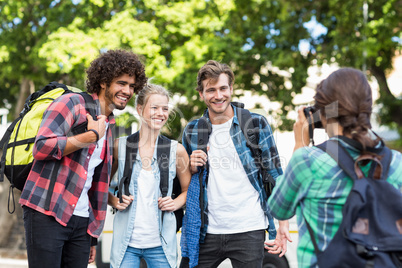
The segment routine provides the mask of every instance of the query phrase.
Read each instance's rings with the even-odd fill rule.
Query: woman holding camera
[[[335,236],[342,222],[344,205],[355,182],[339,166],[337,162],[323,150],[316,147],[309,147],[309,127],[302,107],[298,112],[298,118],[294,126],[295,146],[293,155],[284,174],[277,179],[277,184],[268,201],[268,205],[273,216],[280,220],[285,220],[297,215],[299,230],[298,261],[299,267],[317,267],[317,248],[321,252],[328,248],[330,243]],[[319,111],[322,124],[331,140],[338,142],[355,161],[360,155],[371,155],[381,159],[382,156],[378,154],[384,146],[382,140],[371,131],[370,117],[372,110],[372,92],[365,75],[356,69],[344,68],[333,73],[318,85],[316,91],[314,108]],[[401,153],[392,150],[392,159],[386,180],[399,191],[402,191],[402,160]],[[372,161],[367,161],[360,167],[365,176],[369,172]],[[310,233],[314,234],[312,239]]]

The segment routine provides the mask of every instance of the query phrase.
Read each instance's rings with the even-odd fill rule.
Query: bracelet
[[[96,137],[96,142],[100,141],[99,140],[99,134],[96,130],[92,129],[87,130],[89,131],[93,131],[91,132],[95,133]]]

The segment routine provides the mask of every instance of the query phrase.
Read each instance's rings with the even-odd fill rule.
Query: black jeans
[[[55,268],[59,267],[66,268],[86,268],[88,264],[90,248],[90,237],[87,232],[88,222],[88,218],[76,216],[73,215],[68,223],[65,227],[58,223],[54,217],[43,214],[23,205],[23,215],[25,231],[27,251],[28,255],[28,263],[30,268]]]
[[[198,268],[212,268],[217,266],[226,259],[229,258],[234,268],[261,268],[263,263],[264,253],[265,230],[258,230],[243,233],[231,234],[207,234],[204,243],[200,245]]]

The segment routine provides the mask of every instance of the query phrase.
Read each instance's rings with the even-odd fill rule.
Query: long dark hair
[[[347,135],[360,143],[365,151],[367,147],[374,147],[378,142],[378,140],[374,140],[367,134],[371,127],[370,118],[372,111],[372,90],[364,74],[359,70],[351,68],[343,68],[334,72],[317,86],[315,98],[315,107],[321,111],[321,115],[328,119],[332,118],[336,119],[343,128],[343,135]]]

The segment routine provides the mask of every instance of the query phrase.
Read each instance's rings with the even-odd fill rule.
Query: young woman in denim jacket
[[[114,219],[113,238],[111,254],[111,267],[117,268],[122,267],[140,267],[140,261],[143,257],[149,267],[176,267],[177,261],[176,223],[174,211],[185,205],[187,190],[191,176],[189,168],[189,158],[183,146],[176,141],[171,141],[169,169],[169,188],[167,196],[162,198],[159,188],[160,182],[160,174],[156,156],[156,149],[160,131],[167,121],[169,114],[169,95],[166,89],[157,85],[149,84],[136,95],[136,108],[141,120],[141,124],[139,132],[138,152],[133,167],[131,181],[129,187],[130,196],[123,195],[123,200],[122,204],[117,197],[109,194],[109,204],[118,209]],[[124,169],[127,137],[123,137],[116,141],[114,155],[118,160],[118,178],[121,179]],[[177,174],[183,191],[174,201],[171,197],[173,180]],[[161,218],[163,214],[163,222]]]

